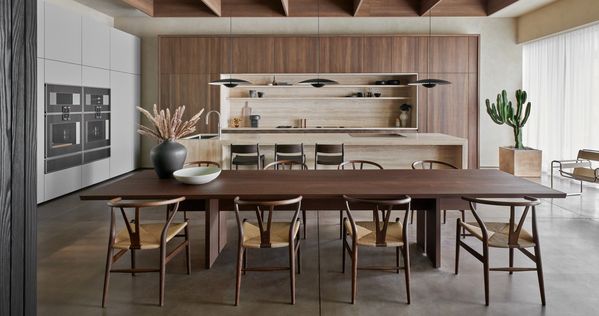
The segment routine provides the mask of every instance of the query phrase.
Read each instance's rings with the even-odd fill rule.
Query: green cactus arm
[[[490,117],[496,124],[501,125],[505,123],[501,120],[501,119],[496,112],[496,109],[494,104],[492,105],[487,104],[487,112]]]
[[[524,119],[521,121],[520,126],[521,127],[523,127],[526,123],[530,115],[531,107],[531,102],[527,102],[529,103],[527,104]]]
[[[517,112],[515,116],[516,120],[516,122],[519,122],[521,120],[522,110],[524,106],[526,97],[525,91],[524,94],[522,90],[517,90],[516,93],[517,108]]]
[[[507,93],[504,94],[505,90],[502,93],[497,95],[497,103],[498,113],[502,120],[503,121],[505,122],[506,120],[506,107],[505,109],[507,102],[506,104]]]
[[[513,128],[517,126],[517,124],[514,118],[513,108],[511,105],[511,101],[507,110],[508,114],[507,115],[506,124],[511,127]]]

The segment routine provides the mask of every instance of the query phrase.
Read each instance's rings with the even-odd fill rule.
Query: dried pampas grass
[[[193,133],[196,131],[196,126],[200,118],[204,111],[203,109],[187,121],[183,121],[182,118],[185,110],[185,106],[178,107],[172,115],[169,109],[159,109],[156,104],[153,105],[153,114],[139,106],[136,108],[152,123],[153,128],[139,124],[138,134],[144,135],[152,137],[160,141],[180,139]]]

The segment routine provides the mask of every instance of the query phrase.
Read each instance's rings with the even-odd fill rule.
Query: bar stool
[[[432,160],[420,160],[412,163],[412,169],[417,170],[421,170],[420,169],[424,170],[439,169],[460,169],[453,165],[442,161]],[[447,210],[443,210],[443,224],[447,223],[446,222],[447,216]],[[459,210],[461,214],[462,220],[465,221],[465,210]],[[410,223],[413,224],[414,214],[415,210],[412,210]]]
[[[299,170],[309,170],[306,164],[302,162],[298,162],[291,160],[280,160],[271,163],[265,166],[264,170],[272,169],[277,170],[293,170],[297,166]],[[306,239],[307,235],[307,217],[306,210],[302,210],[303,234],[303,239]]]
[[[189,221],[185,212],[181,222],[173,222],[178,212],[179,205],[186,197],[180,197],[175,199],[159,201],[124,201],[120,198],[113,199],[107,204],[111,209],[110,235],[107,254],[102,303],[103,308],[107,304],[110,273],[130,273],[134,276],[137,273],[159,272],[159,305],[163,307],[164,301],[165,275],[166,265],[175,255],[185,250],[186,254],[187,275],[191,273],[189,230]],[[135,251],[159,249],[160,257],[160,268],[137,268],[135,260]],[[143,209],[166,206],[167,214],[165,223],[146,223],[141,221],[141,215],[147,213]],[[131,251],[131,269],[113,269],[112,265],[118,261],[127,251]],[[120,209],[125,228],[117,232],[116,227],[116,209]],[[173,248],[171,252],[167,254],[167,244],[176,237],[184,237],[183,241]],[[132,221],[127,216],[126,209],[134,210]],[[114,250],[119,250],[115,255]]]
[[[503,271],[513,275],[513,272],[536,271],[538,280],[542,305],[546,305],[540,247],[536,217],[536,206],[541,203],[537,198],[527,197],[519,199],[486,199],[462,197],[469,202],[471,211],[477,222],[464,222],[458,217],[456,225],[456,241],[455,274],[458,274],[460,246],[466,250],[476,258],[483,263],[484,273],[485,305],[489,306],[489,271]],[[478,214],[476,208],[480,205],[488,205],[510,207],[509,222],[484,222]],[[509,267],[489,268],[489,247],[496,248],[509,248]],[[472,248],[459,238],[460,228],[464,228],[469,232],[468,236],[474,237],[482,241],[483,254],[481,254]],[[514,248],[519,250],[536,264],[536,268],[522,267],[514,267]],[[532,231],[528,232],[523,226],[530,212]],[[521,216],[517,218],[516,207],[524,208]],[[534,254],[530,252],[525,248],[534,248]]]
[[[344,144],[315,144],[315,158],[314,169],[317,169],[317,165],[322,165],[337,166],[342,163],[345,159],[344,152]]]
[[[351,303],[355,303],[357,292],[357,273],[358,269],[367,270],[377,270],[396,271],[398,274],[403,268],[404,272],[407,298],[408,305],[411,301],[410,286],[410,263],[409,256],[408,227],[407,222],[410,209],[411,197],[403,195],[390,199],[384,199],[378,200],[352,197],[344,195],[346,203],[346,210],[348,217],[343,220],[342,272],[345,273],[345,255],[346,251],[350,254],[352,265],[352,280]],[[394,266],[358,267],[358,249],[361,247],[372,247],[376,248],[385,247],[394,247],[396,250],[396,261]],[[355,221],[352,215],[351,204],[358,204],[361,208],[365,205],[371,206],[373,216],[372,221]],[[398,217],[393,221],[390,220],[392,211],[398,210],[405,210],[404,217],[402,223]],[[399,252],[401,252],[403,257],[403,266],[400,266]],[[348,242],[347,235],[351,240],[351,247]]]
[[[260,154],[259,145],[237,145],[231,144],[230,149],[230,160],[229,169],[231,169],[234,164],[237,171],[239,166],[255,166],[259,170],[265,163],[265,156]]]
[[[186,163],[185,163],[184,167],[189,167],[193,166],[200,167],[206,167],[213,166],[218,168],[222,168],[221,167],[220,163],[212,161],[206,161],[203,160],[199,161],[194,161]]]
[[[304,153],[304,148],[303,144],[275,144],[274,155],[274,161],[278,161],[285,160],[294,161],[300,163],[306,163],[306,157]]]
[[[288,200],[243,200],[238,197],[234,199],[239,238],[238,239],[238,251],[236,281],[235,305],[238,306],[240,299],[241,276],[247,271],[272,271],[289,270],[290,275],[291,303],[295,305],[295,274],[297,269],[298,275],[301,271],[301,257],[299,231],[301,223],[298,217],[301,206],[302,195]],[[247,267],[247,249],[254,249],[259,250],[265,248],[288,248],[289,252],[289,267]],[[289,206],[293,206],[294,213],[292,218],[289,222],[273,221],[273,213],[278,212],[277,208],[281,207],[288,211]],[[252,222],[242,218],[239,211],[251,210],[255,212],[256,221]]]
[[[355,170],[374,169],[378,169],[382,170],[383,168],[382,166],[375,162],[364,160],[352,160],[346,161],[338,165],[337,170],[346,170],[346,168],[350,170]],[[340,214],[340,239],[344,238],[343,237],[343,210],[341,210],[339,216]]]

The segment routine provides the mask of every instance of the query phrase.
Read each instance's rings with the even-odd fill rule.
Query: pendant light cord
[[[230,66],[229,73],[229,79],[232,79],[233,65],[233,50],[232,31],[232,13],[231,13],[229,26],[229,62]]]
[[[430,45],[432,34],[432,10],[433,9],[429,10],[429,35],[427,41],[427,78],[430,78],[430,65],[431,61],[430,56],[430,52],[431,48]]]
[[[317,46],[317,79],[320,79],[320,48],[321,44],[320,31],[320,0],[317,0],[317,35],[318,39]]]

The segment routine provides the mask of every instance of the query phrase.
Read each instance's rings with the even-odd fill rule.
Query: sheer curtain
[[[525,146],[537,148],[543,150],[543,162],[544,170],[548,170],[551,160],[575,158],[578,150],[584,148],[599,150],[599,24],[526,44],[523,48],[523,87],[528,93],[528,100],[532,102],[531,114],[523,135]]]

